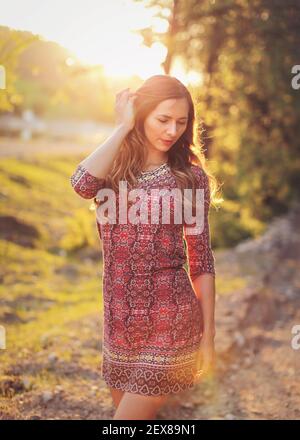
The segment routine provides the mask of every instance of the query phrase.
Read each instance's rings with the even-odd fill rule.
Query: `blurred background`
[[[83,200],[74,193],[69,180],[78,163],[107,137],[113,129],[115,94],[126,87],[136,90],[150,75],[169,74],[178,78],[189,88],[204,128],[203,141],[209,166],[221,184],[224,201],[219,210],[212,208],[210,213],[211,239],[216,258],[217,282],[217,347],[219,359],[216,382],[199,384],[199,391],[187,394],[187,403],[174,399],[175,407],[163,409],[161,417],[182,419],[197,418],[300,418],[299,362],[300,348],[291,342],[300,321],[299,293],[300,283],[299,273],[300,109],[300,0],[111,0],[68,0],[41,2],[35,0],[11,1],[1,6],[0,35],[0,261],[0,419],[51,418],[106,418],[112,414],[110,396],[99,376],[102,327],[102,257],[91,201]],[[258,400],[254,390],[259,388],[263,398]]]

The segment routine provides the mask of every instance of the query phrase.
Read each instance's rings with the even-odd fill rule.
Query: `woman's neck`
[[[145,166],[145,171],[151,170],[152,168],[156,168],[165,163],[168,162],[168,156],[148,156]]]

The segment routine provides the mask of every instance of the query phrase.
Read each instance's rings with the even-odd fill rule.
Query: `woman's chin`
[[[162,145],[161,143],[157,144],[159,143],[156,144],[156,149],[160,151],[165,152],[169,150],[170,150],[170,149],[172,145]]]

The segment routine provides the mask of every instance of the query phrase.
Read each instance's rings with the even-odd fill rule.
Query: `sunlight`
[[[15,0],[11,0],[1,14],[1,24],[15,28],[29,31],[41,35],[43,39],[57,42],[71,52],[66,64],[71,65],[75,57],[87,66],[102,65],[106,77],[125,78],[132,76],[138,76],[144,79],[155,74],[164,74],[161,64],[164,60],[166,55],[166,47],[157,42],[150,47],[143,46],[143,39],[138,30],[151,26],[154,32],[163,33],[167,31],[168,23],[167,19],[170,11],[166,8],[160,11],[165,19],[154,16],[158,8],[147,8],[145,2],[136,2],[132,0],[115,0],[111,2],[107,2],[96,0],[89,0],[73,2],[66,0],[62,2],[55,0],[41,4],[38,0],[27,0],[21,3]],[[176,76],[186,84],[191,83],[196,84],[201,82],[201,76],[197,72],[187,73],[178,59],[170,74]],[[56,20],[59,12],[60,20]],[[16,9],[19,13],[15,14]]]
[[[187,71],[185,68],[183,63],[180,58],[176,58],[174,61],[173,66],[171,70],[171,75],[176,77],[177,78],[184,84],[188,87],[189,84],[194,86],[198,85],[199,86],[202,84],[203,80],[203,76],[201,72],[191,71]]]

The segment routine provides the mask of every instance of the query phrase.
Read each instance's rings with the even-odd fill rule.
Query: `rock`
[[[69,264],[64,264],[64,265],[56,269],[55,272],[56,273],[60,275],[66,276],[68,278],[73,279],[71,278],[76,278],[78,275],[78,266],[74,264],[68,263]],[[58,253],[61,255],[61,252],[62,251],[61,249]],[[62,255],[62,256],[66,256],[64,255]]]
[[[23,385],[25,390],[28,391],[30,388],[31,390],[32,384],[31,379],[27,378],[23,378],[22,381]]]
[[[237,332],[234,333],[234,338],[236,342],[239,347],[243,347],[245,344],[246,340],[243,334],[237,331]]]
[[[252,357],[246,357],[244,360],[244,366],[248,367],[252,365],[253,363],[252,359],[250,358]]]
[[[297,298],[298,294],[298,293],[292,286],[288,286],[284,291],[284,295],[290,300]]]
[[[22,393],[25,390],[23,382],[19,377],[16,377],[4,376],[0,382],[0,395],[7,397],[11,397],[18,393]]]
[[[50,335],[48,334],[44,334],[40,337],[40,341],[43,348],[47,348],[52,342],[50,339]]]
[[[57,385],[55,388],[55,393],[61,393],[63,391],[63,387],[61,385]]]
[[[186,408],[193,408],[194,406],[195,405],[191,402],[185,402],[181,404],[181,407]]]
[[[53,399],[53,393],[50,391],[44,391],[42,395],[42,397],[43,403],[47,403],[51,400]]]
[[[225,420],[235,420],[236,417],[231,413],[229,413],[225,415]]]
[[[92,395],[96,395],[98,391],[99,387],[95,385],[94,384],[91,388]]]
[[[39,229],[32,224],[26,223],[16,217],[9,215],[0,215],[0,234],[1,238],[9,242],[12,242],[24,247],[29,248],[36,248],[36,243],[41,236]]]
[[[203,392],[203,395],[206,397],[211,397],[212,395],[212,390],[207,388],[207,390],[206,388]]]
[[[58,359],[58,357],[56,353],[54,352],[53,352],[49,354],[48,359],[49,362],[52,363],[56,362]]]

